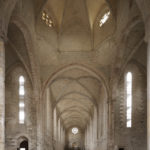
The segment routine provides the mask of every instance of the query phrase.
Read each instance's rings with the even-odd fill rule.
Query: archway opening
[[[28,150],[28,141],[27,140],[24,140],[20,143],[19,150]]]

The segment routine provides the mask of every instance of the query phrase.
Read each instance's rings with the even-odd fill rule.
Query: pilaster
[[[4,45],[4,41],[1,37],[0,42],[0,150],[4,150],[5,148],[5,50]]]
[[[145,39],[148,45],[147,52],[147,150],[150,150],[150,18],[147,19],[149,20],[147,20],[145,25],[146,29],[146,37]]]

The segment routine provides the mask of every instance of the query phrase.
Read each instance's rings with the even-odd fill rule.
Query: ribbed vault
[[[115,29],[115,21],[113,15],[113,13],[110,14],[110,18],[105,26],[102,29],[99,25],[99,22],[102,18],[106,12],[111,11],[111,10],[108,4],[105,0],[60,0],[47,0],[47,1],[42,8],[40,18],[38,18],[37,30],[40,38],[43,37],[41,38],[47,39],[44,41],[49,41],[48,44],[49,46],[44,48],[47,53],[46,57],[50,54],[47,51],[47,49],[53,50],[52,54],[51,52],[51,57],[54,53],[55,57],[54,56],[53,59],[57,59],[56,55],[55,54],[56,51],[67,52],[90,52],[93,50],[97,49],[97,46],[109,36],[113,34]],[[51,19],[53,23],[53,25],[51,28],[47,27],[45,23],[41,20],[42,11],[46,12]],[[39,56],[41,57],[43,54]]]
[[[67,9],[68,12],[70,10],[68,9],[70,6],[70,8],[72,12],[77,9],[79,14],[82,13],[82,16],[80,17],[85,17],[82,19],[87,19],[89,17],[89,22],[91,27],[92,27],[95,20],[99,12],[103,5],[107,4],[105,0],[75,0],[77,1],[71,0],[47,0],[45,6],[47,10],[51,10],[55,16],[56,19],[59,26],[61,26],[61,25],[65,16],[66,19],[66,16],[64,15],[72,16],[68,14],[65,14]],[[84,16],[84,15],[88,15],[88,16]],[[80,12],[81,10],[82,12]],[[73,17],[72,19],[74,19]]]
[[[65,128],[67,129],[74,126],[77,126],[82,129],[85,129],[87,124],[93,116],[92,117],[94,109],[94,108],[99,109],[97,108],[100,95],[101,88],[103,88],[104,87],[100,80],[95,77],[88,72],[85,71],[80,68],[75,67],[65,71],[61,73],[53,79],[49,85],[49,87],[53,100],[53,108],[56,108],[59,113],[58,114],[58,118],[62,118],[61,119]]]

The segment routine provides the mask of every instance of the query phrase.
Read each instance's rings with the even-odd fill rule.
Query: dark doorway
[[[119,150],[126,150],[123,148],[119,148]]]
[[[21,150],[21,148],[24,148],[24,150],[28,150],[28,142],[29,141],[25,140],[21,142],[20,145],[19,150]]]

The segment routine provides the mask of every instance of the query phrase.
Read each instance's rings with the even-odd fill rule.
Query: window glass
[[[77,134],[78,132],[78,128],[72,128],[72,132],[73,134]]]
[[[126,105],[127,109],[126,110],[126,117],[127,121],[126,124],[127,122],[126,126],[129,128],[133,127],[132,126],[132,73],[130,72],[128,72],[126,76]]]
[[[104,14],[102,18],[101,18],[99,22],[99,26],[102,27],[108,20],[110,16],[110,11],[108,11],[108,12]]]
[[[25,116],[24,108],[25,108],[24,100],[25,90],[24,83],[25,85],[25,78],[22,76],[20,76],[19,79],[19,122],[20,124],[24,124]]]

